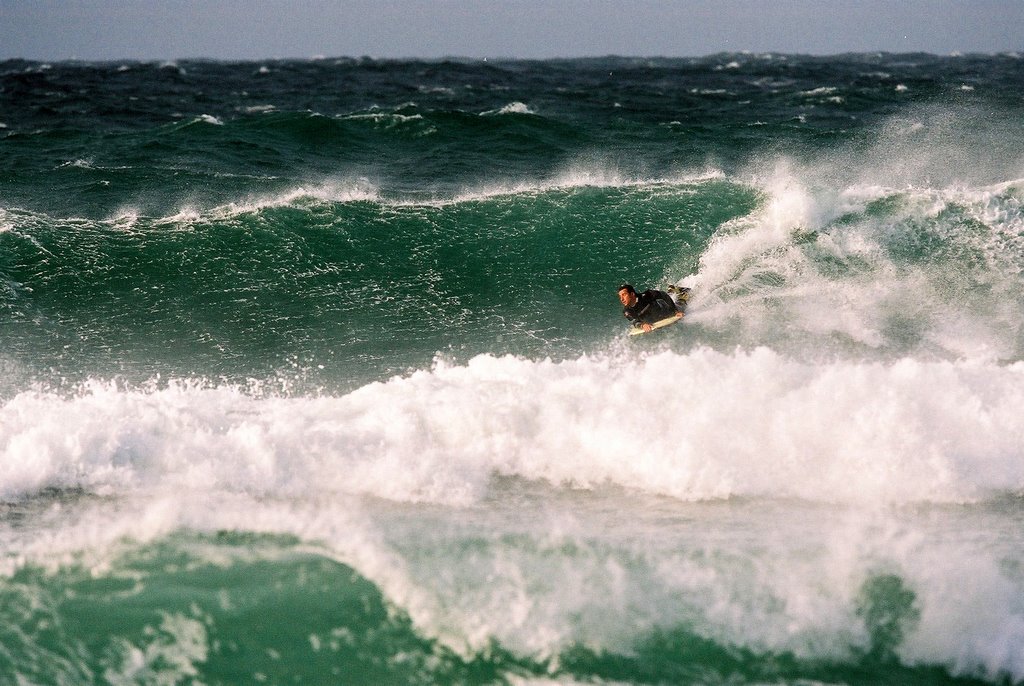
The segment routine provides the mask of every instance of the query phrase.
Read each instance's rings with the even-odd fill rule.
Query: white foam
[[[420,93],[446,95],[444,96],[454,96],[456,92],[454,88],[432,85],[420,85],[416,88]]]
[[[380,197],[376,188],[369,180],[360,178],[348,180],[329,180],[291,188],[278,193],[252,196],[208,209],[185,205],[174,214],[154,220],[159,225],[190,225],[210,219],[225,220],[242,215],[253,214],[266,209],[324,203],[329,204],[367,201],[379,203]]]
[[[298,203],[312,201],[318,203],[343,203],[369,201],[375,202],[380,200],[378,189],[368,180],[362,178],[333,180],[299,186],[277,194],[253,197],[243,201],[230,203],[213,210],[213,214],[219,217],[256,212],[262,209],[294,205]]]
[[[686,283],[702,292],[689,317],[714,330],[734,329],[740,340],[771,341],[775,347],[832,341],[836,336],[866,350],[887,351],[888,355],[926,354],[990,360],[1017,359],[1024,314],[1019,307],[1019,275],[1024,267],[1024,206],[1015,181],[981,185],[951,184],[945,187],[894,187],[875,180],[891,171],[889,160],[860,164],[846,158],[853,171],[836,170],[831,159],[806,164],[782,158],[751,168],[745,178],[765,196],[753,212],[722,225],[701,256],[698,271]],[[889,139],[916,135],[914,130],[898,132],[901,124],[892,126]],[[969,278],[965,278],[962,255],[973,260]],[[939,249],[925,247],[921,242],[942,241]],[[883,200],[884,212],[872,209]],[[909,249],[917,256],[900,256]]]
[[[72,161],[68,161],[60,164],[58,168],[74,167],[84,169],[96,169],[96,168],[91,160],[83,159],[79,158]]]
[[[686,355],[667,353],[624,363],[587,358],[560,363],[480,356],[463,366],[443,365],[335,398],[254,398],[238,389],[175,384],[163,390],[125,391],[97,382],[72,399],[32,390],[17,395],[0,409],[0,496],[17,497],[48,488],[79,487],[110,495],[144,490],[249,492],[292,497],[306,493],[364,493],[405,502],[474,503],[484,496],[494,473],[591,487],[606,482],[687,500],[744,496],[793,497],[831,502],[957,502],[1024,488],[1024,467],[1018,455],[1024,423],[1018,410],[1024,400],[1024,367],[904,360],[892,365],[849,362],[811,365],[763,349],[728,355],[701,349]],[[659,431],[639,431],[636,422],[657,424]]]
[[[413,121],[420,121],[425,118],[420,114],[408,115],[401,114],[394,112],[371,112],[346,115],[340,118],[347,120],[351,120],[355,121],[364,120],[386,124],[390,128],[397,125]]]
[[[817,88],[810,90],[801,92],[801,95],[809,96],[826,95],[831,95],[835,93],[838,89],[836,87],[825,86]]]
[[[160,612],[161,620],[159,627],[147,626],[142,640],[136,645],[123,638],[115,638],[110,646],[108,659],[114,662],[104,669],[104,682],[115,686],[142,683],[176,683],[193,679],[200,674],[196,665],[206,662],[209,649],[206,628],[200,620],[177,613]]]
[[[484,116],[514,114],[537,114],[524,103],[517,101],[508,104],[497,110],[492,110],[481,113]]]

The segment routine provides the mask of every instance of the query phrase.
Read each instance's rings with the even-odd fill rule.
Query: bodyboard
[[[682,320],[682,317],[677,317],[673,316],[668,318],[660,320],[651,325],[652,327],[651,332],[652,332],[658,329],[672,325]],[[629,332],[629,336],[641,335],[650,332],[646,331],[639,327],[633,327]]]

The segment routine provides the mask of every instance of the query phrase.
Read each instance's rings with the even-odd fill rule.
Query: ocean
[[[470,684],[1014,684],[1024,682],[1024,60],[1021,55],[855,54],[825,57],[723,53],[694,59],[177,61],[164,63],[0,62],[0,683],[13,685]],[[681,324],[631,338],[615,291],[625,281],[641,289],[688,285],[693,295]]]

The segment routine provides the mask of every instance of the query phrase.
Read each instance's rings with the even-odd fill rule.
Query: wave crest
[[[1024,428],[1018,409],[1024,401],[1024,367],[906,360],[893,364],[840,362],[808,366],[765,349],[725,354],[703,349],[684,355],[668,352],[626,362],[586,357],[561,363],[482,355],[459,367],[438,363],[435,369],[369,385],[342,397],[256,397],[236,387],[175,383],[159,390],[124,390],[97,382],[70,399],[39,391],[25,391],[2,407],[0,493],[9,499],[51,488],[79,488],[113,494],[141,489],[221,490],[300,497],[311,492],[364,493],[399,501],[468,504],[485,497],[495,474],[588,488],[611,484],[686,500],[752,496],[856,503],[957,502],[1024,490],[1019,450]]]

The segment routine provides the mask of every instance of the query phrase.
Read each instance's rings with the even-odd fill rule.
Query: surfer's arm
[[[653,329],[651,324],[641,318],[650,308],[649,304],[639,312],[632,312],[628,310],[623,311],[624,316],[629,320],[633,328],[640,329],[647,333]]]

